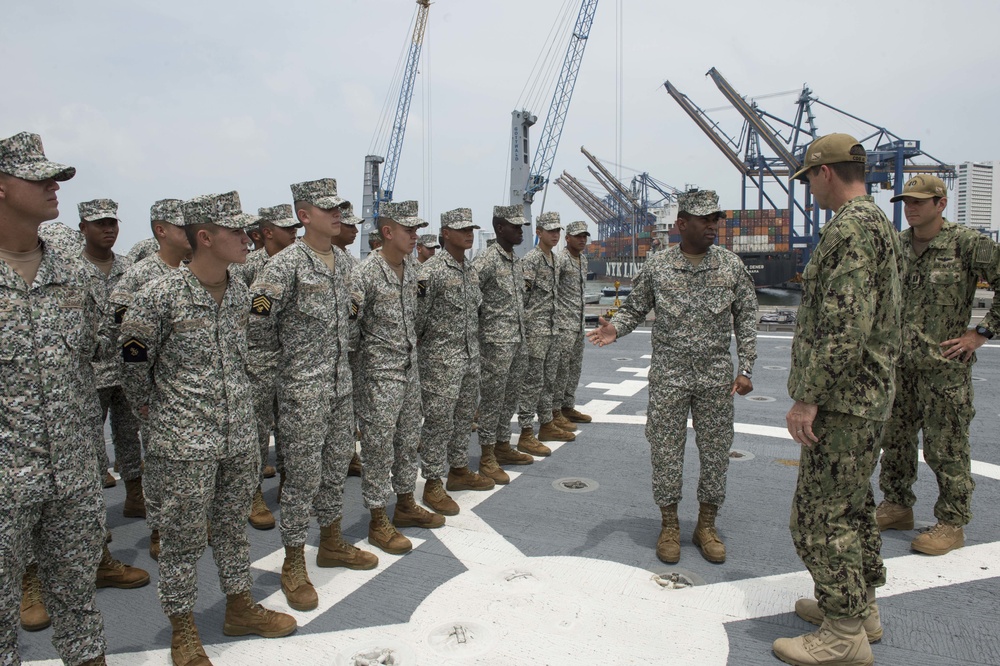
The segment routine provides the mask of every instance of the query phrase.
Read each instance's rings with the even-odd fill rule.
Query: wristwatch
[[[752,379],[752,375],[751,371],[741,370],[739,374],[744,377],[748,379]]]
[[[975,329],[976,333],[990,340],[994,338],[994,333],[989,329],[982,325],[978,325]]]

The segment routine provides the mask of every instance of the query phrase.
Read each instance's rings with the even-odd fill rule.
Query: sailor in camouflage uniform
[[[338,261],[342,261],[346,267],[344,272],[348,279],[348,290],[350,287],[350,276],[359,262],[349,249],[356,240],[359,228],[365,221],[354,214],[353,207],[349,202],[347,207],[343,209],[340,232],[333,240],[335,253]],[[359,396],[361,392],[361,376],[359,372],[355,346],[357,338],[356,333],[352,332],[349,337],[348,358],[352,373],[353,396]],[[348,470],[348,476],[360,477],[362,472],[361,460],[355,448]],[[358,402],[355,398],[355,424],[357,421],[357,410]],[[358,446],[359,432],[355,431],[356,440],[354,445]],[[353,329],[356,325],[356,320],[351,320],[350,325]]]
[[[524,283],[520,259],[512,249],[523,242],[524,229],[532,224],[524,217],[523,205],[494,206],[492,223],[496,238],[472,263],[478,274],[482,296],[479,326],[481,377],[478,437],[482,451],[479,471],[501,484],[509,483],[509,478],[499,465],[525,465],[534,463],[533,456],[511,448],[511,420],[515,411],[527,359],[524,347],[525,333],[523,301]],[[536,440],[534,446],[549,449]]]
[[[822,625],[817,632],[794,638],[780,638],[773,643],[774,654],[790,664],[873,664],[870,642],[883,636],[874,591],[885,582],[885,571],[879,551],[881,546],[870,479],[878,459],[879,447],[894,398],[894,374],[900,341],[899,237],[884,214],[865,190],[866,150],[847,134],[832,134],[817,139],[806,148],[804,164],[793,178],[806,180],[820,208],[837,212],[820,230],[820,239],[803,273],[803,294],[793,344],[788,390],[795,403],[785,418],[790,435],[802,445],[798,478],[790,519],[793,544],[813,578],[815,599],[798,599],[794,611],[805,620]]]
[[[413,543],[394,528],[413,526],[435,528],[444,525],[444,516],[427,511],[415,503],[413,496],[417,472],[417,452],[421,417],[420,386],[417,353],[416,318],[418,284],[416,262],[407,259],[416,244],[418,229],[428,225],[417,216],[417,201],[382,204],[378,220],[383,246],[355,268],[351,280],[351,309],[357,325],[359,363],[364,380],[358,408],[363,462],[362,491],[365,506],[370,509],[369,542],[386,552],[396,554],[410,551]],[[398,496],[391,523],[385,511],[390,489]]]
[[[123,379],[135,408],[148,422],[146,466],[150,473],[171,481],[160,488],[162,549],[159,560],[159,600],[172,625],[171,653],[175,666],[210,663],[201,645],[192,612],[197,598],[197,563],[207,544],[211,546],[222,589],[227,598],[223,630],[226,635],[285,636],[296,629],[293,617],[259,607],[251,597],[249,546],[244,524],[258,480],[260,461],[254,427],[249,381],[246,374],[247,348],[246,329],[250,300],[246,285],[228,275],[229,264],[245,262],[249,241],[244,229],[255,218],[242,212],[237,192],[197,197],[183,204],[184,230],[194,251],[190,264],[140,289],[121,323]]]
[[[156,238],[148,238],[135,243],[126,255],[130,262],[134,264],[150,256],[159,250],[159,243]]]
[[[700,463],[698,491],[699,516],[693,539],[706,559],[717,564],[726,561],[725,547],[715,527],[715,515],[725,499],[729,453],[733,440],[733,395],[752,392],[751,372],[756,358],[756,324],[757,302],[752,279],[739,256],[714,244],[717,226],[724,217],[714,190],[692,191],[678,196],[678,227],[681,243],[651,258],[634,280],[632,293],[610,322],[600,319],[598,328],[587,335],[601,346],[633,331],[655,309],[649,389],[650,396],[646,433],[651,449],[654,499],[661,510],[661,529],[656,552],[661,561],[674,564],[681,557],[677,505],[681,499],[683,463],[689,412],[693,422]],[[735,381],[729,342],[735,331],[739,366]]]
[[[36,235],[40,222],[58,217],[57,184],[73,177],[76,169],[47,161],[39,135],[24,133],[0,140],[0,311],[0,387],[5,407],[0,413],[0,499],[5,510],[0,514],[0,589],[3,620],[0,629],[0,665],[20,665],[17,636],[19,583],[32,552],[36,557],[42,595],[53,619],[53,644],[65,664],[104,665],[105,639],[101,614],[95,603],[95,577],[105,537],[105,507],[95,461],[92,438],[97,434],[96,395],[90,364],[97,350],[98,309],[88,269],[78,261],[54,252]]]
[[[341,531],[344,483],[354,447],[353,388],[347,355],[349,334],[350,298],[347,286],[346,263],[338,260],[331,241],[340,231],[341,213],[348,203],[338,195],[335,179],[327,178],[290,185],[296,214],[305,229],[304,238],[268,261],[252,286],[251,335],[254,346],[278,355],[278,426],[285,444],[285,481],[281,495],[281,534],[286,553],[281,574],[282,589],[291,608],[310,611],[318,605],[318,595],[308,576],[303,554],[312,509],[322,529],[316,566],[370,569],[377,565],[377,557],[344,541]]]
[[[525,286],[525,299],[524,303],[527,364],[518,401],[518,419],[521,432],[517,449],[535,455],[550,455],[551,451],[539,443],[542,440],[573,441],[576,437],[570,424],[565,431],[553,419],[551,399],[558,369],[556,295],[556,256],[553,249],[558,242],[562,228],[558,212],[547,212],[540,215],[536,222],[538,245],[527,253],[521,263]],[[540,424],[537,439],[534,434],[532,422],[536,413]]]
[[[276,470],[268,464],[271,433],[274,429],[277,470],[284,477],[284,442],[277,428],[277,393],[278,353],[268,348],[258,348],[251,339],[249,345],[250,360],[247,365],[247,373],[251,383],[254,400],[254,407],[261,458],[261,479],[274,477]],[[249,289],[270,258],[295,242],[297,231],[302,225],[294,217],[291,204],[284,204],[276,206],[259,208],[257,227],[263,239],[263,247],[250,252],[243,266],[235,265],[229,273],[244,282]],[[275,520],[263,497],[259,484],[253,498],[249,519],[250,524],[256,529],[265,530],[275,527]]]
[[[150,225],[159,247],[156,252],[132,265],[121,277],[108,296],[108,312],[104,315],[110,318],[113,339],[117,341],[119,337],[119,326],[136,293],[145,285],[178,269],[182,262],[190,258],[191,247],[183,228],[184,220],[181,208],[182,202],[177,199],[163,199],[155,202],[150,208]],[[151,531],[149,553],[154,560],[158,558],[160,546],[158,525],[159,501],[159,480],[146,471],[142,484],[147,524]],[[141,459],[118,459],[119,470],[141,466]],[[123,384],[130,406],[134,412],[136,405]],[[140,426],[143,443],[150,438]]]
[[[418,239],[416,250],[417,253],[416,257],[418,263],[423,264],[435,255],[437,250],[441,247],[438,241],[438,236],[435,234],[421,234]]]
[[[470,208],[458,208],[441,214],[441,232],[444,238],[444,252],[437,253],[421,265],[418,272],[418,295],[416,325],[421,395],[424,420],[420,435],[420,454],[425,485],[422,501],[437,512],[446,515],[458,515],[459,507],[447,493],[442,480],[447,472],[447,490],[489,490],[495,486],[495,481],[468,469],[470,430],[479,391],[480,368],[479,363],[478,317],[482,297],[476,270],[465,257],[465,252],[472,247],[475,228]]]
[[[557,256],[556,270],[557,290],[557,327],[556,344],[559,361],[552,399],[553,417],[563,429],[572,429],[571,423],[590,423],[593,417],[576,410],[576,390],[581,377],[584,346],[584,294],[588,270],[588,261],[583,251],[590,235],[585,222],[576,220],[566,226],[566,247]]]
[[[971,519],[971,500],[975,484],[971,472],[969,429],[974,413],[971,372],[976,350],[1000,329],[1000,299],[994,298],[989,314],[973,329],[967,329],[978,280],[985,280],[995,292],[1000,289],[1000,251],[990,238],[967,227],[948,222],[942,216],[947,204],[945,182],[932,175],[918,175],[906,183],[901,194],[890,201],[902,200],[910,228],[901,233],[901,259],[903,343],[896,374],[897,390],[882,446],[880,485],[885,497],[875,513],[880,529],[913,529],[914,483],[917,477],[918,431],[923,431],[923,455],[936,477],[939,494],[934,510],[938,523],[928,532],[917,535],[912,542],[913,550],[939,556],[964,545],[964,527]]]

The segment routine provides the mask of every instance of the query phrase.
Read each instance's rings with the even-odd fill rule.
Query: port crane
[[[514,110],[512,114],[511,135],[510,194],[509,203],[514,204],[524,204],[526,218],[532,220],[531,207],[536,194],[546,188],[553,165],[596,10],[599,0],[583,0],[573,28],[556,86],[535,154],[530,158],[529,131],[539,118],[527,109]],[[527,252],[528,244],[519,245],[520,252]]]
[[[368,252],[368,236],[375,229],[380,204],[393,201],[393,193],[404,139],[415,80],[423,44],[430,4],[430,0],[416,0],[417,9],[405,63],[395,112],[385,157],[371,153],[365,157],[364,184],[362,211],[364,219],[361,232],[361,252],[364,257]]]

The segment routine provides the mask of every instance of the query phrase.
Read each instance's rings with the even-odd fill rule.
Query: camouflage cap
[[[480,227],[474,223],[471,208],[458,208],[442,213],[440,217],[442,229],[453,229],[457,230],[468,229],[480,229]]]
[[[426,248],[435,249],[439,249],[438,236],[435,234],[421,234],[418,238],[418,245]]]
[[[258,218],[249,214],[243,213],[238,193],[232,191],[224,194],[214,194],[198,196],[183,203],[182,208],[185,225],[203,224],[208,223],[231,229],[244,229],[256,223]]]
[[[297,226],[301,223],[293,216],[292,206],[288,204],[281,204],[270,207],[262,207],[258,209],[258,222],[266,222],[276,227],[283,228],[288,228]]]
[[[712,190],[692,190],[678,195],[678,212],[685,212],[695,216],[708,216],[717,213],[722,213],[724,218],[725,215],[719,206],[719,198],[716,192]]]
[[[370,232],[368,236],[369,245],[371,246],[374,243],[381,244],[385,242],[379,230],[375,229]]]
[[[325,178],[317,180],[302,182],[290,186],[294,202],[305,202],[326,210],[337,208],[343,209],[350,202],[338,196],[336,179],[331,178]]]
[[[851,135],[840,133],[834,133],[817,138],[806,148],[804,160],[802,166],[791,178],[798,180],[803,180],[803,176],[813,167],[822,165],[847,162],[867,163],[866,152],[863,146]]]
[[[547,231],[562,229],[559,213],[554,211],[551,211],[540,214],[536,221],[536,228],[540,230]]]
[[[65,181],[72,178],[76,172],[76,168],[52,162],[46,158],[40,136],[32,133],[22,132],[11,137],[0,140],[0,172],[28,181],[42,181],[50,178],[59,181]]]
[[[530,226],[531,222],[525,218],[523,204],[517,204],[513,205],[504,205],[494,206],[493,213],[493,217],[502,219],[507,222],[516,226]]]
[[[110,199],[97,199],[78,203],[78,210],[81,221],[86,222],[91,222],[103,219],[117,219],[118,204],[114,201]]]
[[[346,201],[344,205],[341,206],[342,217],[345,218],[351,217],[355,217],[353,205],[350,201]]]
[[[341,225],[351,226],[355,227],[362,224],[364,220],[352,214],[344,214],[341,221]]]
[[[943,180],[935,176],[927,174],[922,174],[913,177],[905,183],[901,194],[891,198],[890,202],[894,203],[906,197],[911,197],[917,199],[926,199],[936,197],[947,197],[947,189]]]
[[[183,201],[176,199],[165,199],[156,201],[151,207],[150,212],[151,222],[163,221],[171,224],[175,226],[185,226],[185,222],[182,209]]]
[[[388,202],[381,205],[379,212],[380,218],[388,218],[403,226],[410,228],[420,228],[427,227],[428,223],[417,217],[418,213],[418,202],[411,200],[397,203],[395,202]]]
[[[587,224],[583,221],[575,221],[568,224],[565,232],[567,236],[571,236],[584,235],[589,236],[591,235],[587,229]]]

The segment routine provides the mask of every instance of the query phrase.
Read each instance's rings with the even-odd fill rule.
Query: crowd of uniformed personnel
[[[574,405],[583,354],[586,223],[569,223],[563,252],[554,252],[564,229],[557,213],[545,212],[536,221],[537,245],[521,260],[515,251],[529,225],[520,206],[496,206],[491,219],[496,240],[470,261],[476,223],[468,207],[442,213],[440,237],[424,233],[416,202],[384,203],[364,261],[350,255],[360,221],[331,178],[291,184],[291,202],[244,213],[237,192],[156,201],[151,208],[151,237],[123,257],[113,251],[119,228],[116,202],[99,198],[78,204],[80,234],[57,222],[59,185],[76,170],[47,160],[38,135],[22,133],[0,141],[0,384],[6,408],[0,432],[4,544],[0,569],[4,607],[0,664],[18,664],[16,599],[25,630],[54,626],[53,643],[66,664],[104,664],[104,628],[94,600],[95,588],[145,586],[150,575],[111,556],[102,489],[117,484],[105,452],[103,425],[110,414],[116,468],[126,487],[124,515],[148,520],[150,555],[159,562],[159,601],[172,626],[171,655],[178,666],[209,664],[191,613],[197,598],[196,561],[211,544],[226,602],[225,634],[282,637],[296,630],[295,617],[264,608],[253,600],[246,524],[268,530],[277,524],[261,493],[262,478],[279,475],[280,531],[285,553],[279,581],[290,608],[305,612],[318,606],[304,553],[312,514],[320,526],[316,567],[375,568],[379,557],[344,540],[341,528],[345,477],[360,475],[371,547],[398,555],[413,547],[400,528],[441,528],[460,508],[448,492],[488,490],[511,481],[503,466],[529,464],[552,453],[543,441],[574,441],[576,425],[592,420]],[[864,188],[865,151],[851,136],[830,134],[809,146],[801,172],[821,207],[834,212],[806,269],[788,387],[795,404],[786,417],[790,435],[804,447],[790,525],[794,546],[814,579],[816,598],[799,600],[794,611],[820,630],[774,643],[774,654],[791,664],[871,664],[871,644],[883,635],[874,589],[885,582],[879,530],[912,529],[918,430],[940,489],[934,528],[913,538],[913,550],[935,556],[963,546],[972,496],[968,427],[974,414],[970,371],[975,352],[1000,325],[1000,301],[976,328],[966,331],[977,281],[1000,287],[1000,251],[989,238],[943,220],[947,189],[937,177],[920,175],[907,182],[901,196],[910,228],[898,236]],[[655,308],[646,435],[651,447],[654,498],[663,516],[655,554],[669,564],[680,560],[679,505],[687,416],[692,415],[701,465],[694,542],[709,562],[724,563],[727,552],[714,522],[722,504],[733,429],[733,395],[752,392],[757,304],[750,275],[737,256],[713,243],[723,215],[714,191],[692,191],[679,196],[679,245],[657,252],[634,280],[634,292],[610,322],[602,319],[588,337],[603,346],[632,331]],[[883,449],[880,483],[886,499],[876,509],[870,478]],[[469,468],[472,430],[481,444],[478,469]],[[425,481],[420,505],[415,499],[418,468]],[[521,433],[512,447],[511,419],[516,413]],[[735,333],[739,363],[734,369],[729,345]],[[268,464],[272,434],[277,460]]]

